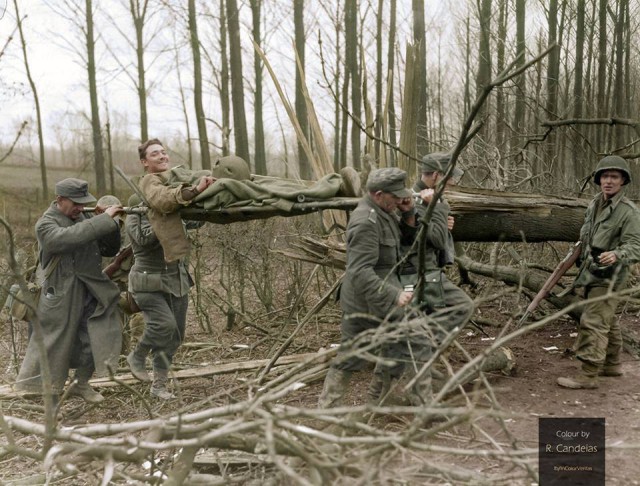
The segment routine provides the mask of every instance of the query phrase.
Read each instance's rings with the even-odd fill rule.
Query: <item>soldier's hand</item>
[[[433,198],[434,193],[435,193],[434,189],[433,189],[428,188],[421,191],[420,192],[420,196],[425,203],[429,204]]]
[[[414,206],[414,201],[412,197],[408,197],[401,200],[397,207],[402,212],[406,212],[411,210]]]
[[[455,223],[455,220],[453,216],[448,216],[447,219],[447,226],[449,231],[452,231],[453,228]]]
[[[196,187],[196,188],[199,194],[216,181],[216,180],[217,179],[212,176],[203,176]]]
[[[399,295],[397,304],[399,307],[403,307],[407,305],[411,300],[413,297],[413,292],[406,291],[402,291]]]
[[[104,213],[106,208],[102,206],[98,205],[95,206],[94,214],[97,215]]]
[[[607,251],[609,252],[604,252],[600,254],[599,259],[599,263],[602,265],[611,265],[617,262],[617,256],[614,251]]]
[[[103,210],[107,214],[113,219],[116,215],[124,213],[123,208],[121,205],[120,205],[112,205]]]

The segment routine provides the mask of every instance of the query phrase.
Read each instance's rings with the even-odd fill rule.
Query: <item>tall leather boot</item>
[[[342,400],[346,392],[346,388],[350,380],[352,373],[351,371],[340,370],[332,367],[330,367],[325,379],[323,389],[318,401],[318,408],[327,408],[340,406],[342,404]]]
[[[382,372],[374,374],[367,391],[367,402],[371,405],[379,405],[384,397],[385,398],[389,391],[391,384],[391,378],[388,372]]]
[[[593,363],[584,361],[582,365],[581,373],[578,374],[571,377],[559,377],[557,380],[557,384],[565,388],[578,389],[593,389],[598,388],[598,382],[599,366]]]
[[[147,346],[144,346],[139,343],[131,353],[127,356],[126,360],[130,367],[130,370],[133,376],[140,381],[145,382],[151,382],[151,378],[146,369],[146,357],[150,350]]]
[[[74,381],[69,390],[69,396],[76,396],[82,398],[86,403],[97,404],[104,401],[104,397],[99,393],[92,389],[88,382],[93,373],[93,369],[88,369],[80,368],[76,370]]]
[[[151,394],[163,400],[170,400],[176,398],[174,394],[170,392],[167,388],[168,380],[168,369],[159,369],[155,368],[153,375],[153,382],[151,388]]]

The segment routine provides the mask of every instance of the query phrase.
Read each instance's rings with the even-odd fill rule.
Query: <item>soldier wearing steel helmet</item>
[[[625,287],[630,273],[630,265],[640,260],[640,212],[633,202],[624,196],[624,186],[631,182],[631,174],[627,163],[623,158],[614,155],[604,157],[598,164],[593,175],[595,184],[600,186],[601,192],[589,203],[580,235],[582,250],[579,261],[580,269],[573,287],[583,287],[585,299],[592,299],[606,295],[610,289],[615,292]],[[557,382],[560,386],[577,389],[584,388],[589,389],[598,387],[598,376],[615,377],[622,375],[621,358],[622,340],[620,326],[615,314],[619,298],[612,297],[586,303],[581,317],[579,332],[575,346],[577,359],[581,361],[581,372],[574,376],[558,378]]]

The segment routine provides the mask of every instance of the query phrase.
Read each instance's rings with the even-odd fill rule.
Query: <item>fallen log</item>
[[[576,241],[589,200],[584,199],[533,194],[512,193],[482,189],[456,188],[447,192],[447,197],[456,219],[453,235],[456,241],[488,242],[493,241],[529,242],[552,241]],[[332,199],[294,203],[290,212],[269,205],[220,208],[213,211],[191,206],[180,211],[185,219],[205,221],[218,224],[225,224],[279,216],[288,217],[304,215],[319,211],[333,209],[349,211],[356,207],[360,198],[330,198]]]
[[[272,359],[261,359],[241,362],[224,363],[187,369],[171,372],[170,376],[174,379],[183,379],[210,376],[218,374],[223,374],[248,371],[259,369],[269,364]],[[276,366],[289,365],[303,363],[311,363],[321,358],[322,361],[328,361],[335,355],[336,349],[324,351],[322,355],[315,353],[311,353],[281,356],[275,364]],[[118,386],[122,384],[135,384],[140,382],[130,373],[125,373],[114,375],[113,380],[108,377],[90,379],[90,384],[95,388],[110,388]],[[7,398],[14,398],[25,395],[23,392],[15,391],[11,385],[0,386],[0,399]]]

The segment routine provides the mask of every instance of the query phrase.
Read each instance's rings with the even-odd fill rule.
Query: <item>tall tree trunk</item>
[[[175,37],[174,40],[174,44],[175,60],[176,72],[178,83],[181,106],[184,117],[188,158],[188,167],[193,170],[193,161],[192,138],[186,99],[184,86],[182,81],[181,68],[181,61],[179,55],[180,50],[175,42]]]
[[[86,36],[87,58],[87,67],[89,82],[89,88],[91,111],[92,134],[94,153],[94,163],[96,179],[96,189],[98,194],[102,196],[106,192],[105,169],[103,146],[101,132],[101,126],[99,114],[99,108],[96,75],[95,50],[95,43],[93,23],[93,19],[92,0],[85,0],[86,18]]]
[[[416,102],[418,106],[418,116],[416,130],[417,154],[425,154],[430,152],[430,142],[429,129],[427,121],[428,101],[428,84],[426,74],[426,40],[425,17],[425,4],[424,0],[412,0],[413,32],[414,45],[417,50],[416,64],[416,77],[413,79],[416,84],[414,92],[419,96]]]
[[[381,125],[383,118],[383,93],[382,88],[383,84],[382,39],[382,30],[384,11],[384,0],[378,0],[378,5],[376,19],[376,67],[375,90],[375,111],[374,134],[375,138],[374,147],[374,154],[375,160],[381,159],[381,150],[379,139],[381,136]]]
[[[200,51],[200,46],[197,29],[197,20],[195,0],[188,0],[188,20],[191,46],[194,68],[194,101],[199,141],[201,161],[201,165],[203,169],[211,169],[211,163],[206,122],[203,104],[202,91],[202,75]]]
[[[294,19],[295,47],[301,64],[304,70],[305,64],[306,36],[304,29],[304,0],[294,0]],[[304,137],[309,140],[308,116],[303,92],[302,79],[301,74],[296,66],[295,71],[296,75],[295,80],[295,110],[297,119]],[[302,144],[298,140],[297,147],[297,153],[299,164],[299,174],[302,179],[309,180],[312,178],[312,172],[308,158]]]
[[[115,194],[115,177],[113,163],[113,155],[111,139],[110,121],[108,111],[107,114],[107,122],[105,126],[106,143],[107,157],[107,161],[109,172],[110,194]]]
[[[360,71],[358,59],[358,0],[346,0],[345,17],[345,65],[351,79],[351,115],[353,119],[351,123],[351,141],[352,163],[354,168],[360,169],[361,165],[360,132],[360,128],[358,122],[361,118],[362,107]]]
[[[231,97],[233,110],[235,150],[236,154],[251,164],[250,157],[244,98],[244,80],[242,64],[242,54],[240,38],[239,13],[236,0],[226,0],[230,53],[231,87]]]
[[[222,155],[226,156],[230,154],[230,139],[231,129],[230,114],[231,110],[230,105],[230,91],[229,87],[230,81],[228,55],[228,34],[226,18],[226,0],[220,0],[220,50],[221,56],[220,79],[220,98],[222,117]]]
[[[505,67],[505,51],[507,31],[507,4],[506,0],[499,0],[498,7],[499,11],[498,26],[497,51],[496,61],[497,65],[497,72],[499,73],[503,71]],[[506,104],[504,91],[499,89],[496,93],[496,145],[500,153],[504,153],[503,147],[505,136]],[[498,181],[499,187],[503,187],[506,178],[506,174],[502,173],[502,181]]]
[[[388,139],[391,146],[396,146],[396,118],[394,98],[395,49],[396,35],[397,0],[390,0],[389,19],[389,35],[387,53],[387,57],[388,87],[389,97],[387,113],[388,113]],[[387,164],[392,167],[397,165],[397,159],[395,151],[390,151]]]
[[[340,84],[342,69],[341,48],[340,50],[341,40],[341,29],[342,21],[340,18],[341,6],[341,2],[335,2],[336,11],[334,28],[334,32],[336,41],[335,58],[335,75],[333,80],[334,94],[334,170],[337,172],[346,165],[343,161],[342,147],[343,147],[341,136],[342,132],[341,119],[344,115],[345,110],[342,109],[340,98],[341,89]]]
[[[481,0],[479,15],[480,31],[480,37],[478,55],[478,68],[476,78],[476,97],[480,94],[483,89],[491,80],[491,67],[492,63],[491,54],[491,46],[490,42],[491,36],[491,16],[492,0]],[[484,134],[491,133],[489,127],[486,124],[483,130]],[[486,103],[479,114],[482,115],[488,111]]]
[[[606,94],[606,79],[608,58],[607,57],[607,0],[600,0],[599,5],[599,32],[598,53],[597,98],[597,113],[598,117],[602,117],[606,116],[607,109]],[[603,145],[605,140],[603,129],[597,130],[596,145],[596,150],[603,152],[607,150]]]
[[[267,175],[265,140],[263,121],[263,100],[262,77],[263,68],[261,59],[258,53],[254,49],[255,98],[254,105],[254,129],[255,133],[254,148],[255,173],[261,175]],[[259,46],[261,46],[261,10],[262,0],[251,0],[251,5],[253,25],[253,40]]]
[[[138,94],[140,114],[140,125],[141,143],[149,139],[148,130],[147,97],[146,88],[144,56],[144,41],[143,32],[146,16],[148,4],[148,0],[143,0],[142,6],[140,0],[129,0],[130,8],[136,35],[136,51],[138,82],[136,87]]]
[[[39,155],[41,179],[43,200],[48,202],[48,190],[47,171],[45,157],[45,149],[43,135],[41,112],[39,98],[36,86],[31,74],[27,53],[26,42],[23,31],[22,24],[22,19],[19,12],[17,0],[14,0],[14,4],[16,16],[17,25],[21,41],[22,51],[25,69],[29,84],[33,94],[36,112],[37,128],[39,147]]]
[[[516,0],[516,52],[520,56],[516,63],[516,68],[521,68],[526,62],[526,0]],[[514,116],[514,128],[517,134],[521,135],[525,129],[526,75],[524,73],[515,78],[516,90],[516,96]]]
[[[583,65],[584,53],[585,21],[585,0],[577,0],[576,39],[576,48],[574,85],[573,102],[573,117],[577,119],[581,118],[583,114],[584,92],[583,80],[584,72]],[[574,147],[572,151],[573,155],[573,174],[580,180],[582,176],[581,163],[580,137],[575,137]],[[583,130],[581,126],[576,126],[575,128],[578,134],[582,134]]]
[[[625,93],[624,88],[624,64],[625,30],[626,4],[627,0],[620,0],[618,6],[618,11],[614,29],[615,35],[615,77],[613,93],[613,115],[623,117],[627,115],[627,107],[630,100],[628,99],[629,93]],[[625,136],[626,129],[622,127],[617,127],[613,129],[613,143],[612,147],[616,148],[625,143]]]

